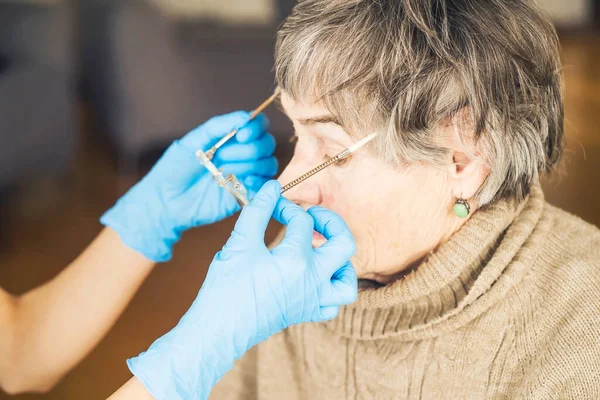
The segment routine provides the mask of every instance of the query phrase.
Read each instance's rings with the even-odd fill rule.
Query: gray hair
[[[520,200],[527,196],[533,183],[543,174],[549,172],[559,161],[563,146],[563,107],[561,70],[558,39],[553,24],[529,1],[519,0],[301,0],[279,30],[277,37],[275,72],[279,86],[297,100],[320,100],[341,122],[349,134],[359,137],[376,131],[380,134],[371,149],[390,163],[441,162],[447,161],[448,150],[442,147],[433,132],[435,128],[451,121],[462,130],[468,126],[490,169],[490,174],[476,195],[476,200],[482,205],[498,198],[514,197]],[[457,122],[460,110],[468,110],[466,123]]]

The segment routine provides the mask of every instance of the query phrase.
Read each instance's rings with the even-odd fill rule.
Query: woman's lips
[[[322,235],[319,233],[315,231],[313,231],[312,243],[313,247],[319,247],[326,242],[326,238]]]

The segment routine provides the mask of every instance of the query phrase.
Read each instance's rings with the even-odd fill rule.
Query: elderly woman
[[[298,139],[294,157],[279,179],[285,183],[374,131],[377,138],[342,164],[332,166],[287,193],[289,198],[304,206],[321,205],[336,211],[347,221],[359,245],[353,263],[362,282],[357,301],[329,322],[294,326],[252,349],[213,390],[214,399],[338,399],[342,398],[461,399],[510,398],[547,399],[600,399],[600,234],[598,229],[546,203],[538,180],[558,163],[563,146],[563,108],[558,41],[552,24],[526,0],[301,0],[278,34],[276,70],[283,108],[294,124]],[[324,238],[314,235],[314,246],[320,246]]]

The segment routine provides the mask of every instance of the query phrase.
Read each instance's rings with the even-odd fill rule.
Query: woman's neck
[[[380,272],[368,272],[359,276],[360,279],[362,279],[375,282],[380,285],[387,285],[405,277],[418,269],[420,265],[428,259],[430,255],[434,253],[444,244],[450,240],[455,233],[459,231],[462,226],[468,221],[473,213],[467,218],[461,219],[455,218],[452,222],[452,226],[449,227],[435,245],[417,252],[400,266],[390,271]]]

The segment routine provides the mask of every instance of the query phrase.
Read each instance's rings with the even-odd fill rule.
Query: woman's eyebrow
[[[298,119],[298,122],[303,125],[307,125],[322,124],[332,123],[337,125],[342,126],[339,120],[332,115],[328,114],[327,115],[315,116],[316,117],[304,118]]]

